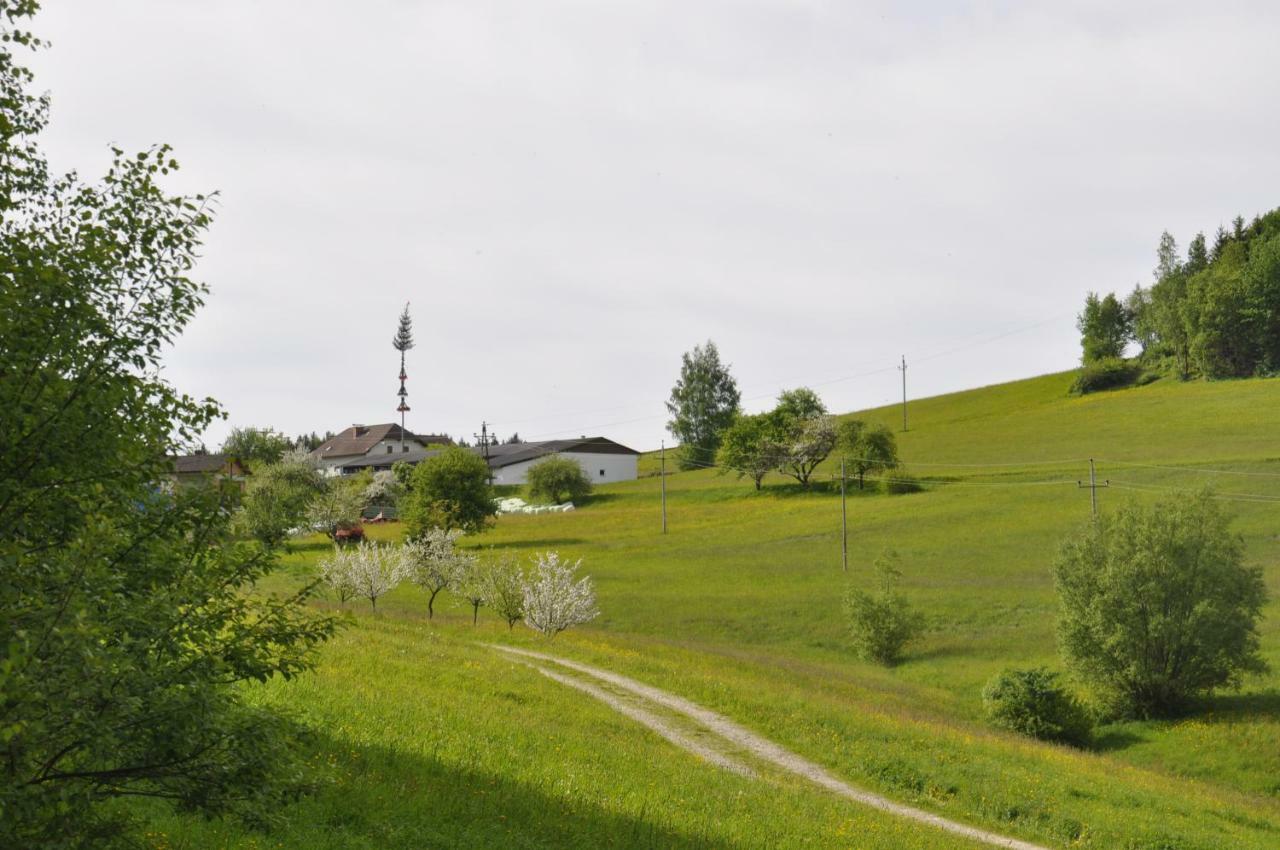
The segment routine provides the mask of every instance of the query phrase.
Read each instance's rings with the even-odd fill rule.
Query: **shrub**
[[[1081,395],[1104,390],[1132,386],[1143,373],[1142,367],[1136,363],[1116,357],[1107,357],[1089,363],[1081,368],[1072,387],[1072,392]]]
[[[899,660],[906,645],[918,635],[923,627],[923,619],[894,588],[901,574],[896,567],[897,554],[887,549],[875,562],[881,588],[874,594],[850,586],[846,593],[844,603],[855,651],[864,659],[891,666]]]
[[[1042,668],[1026,670],[1007,669],[991,679],[983,690],[983,702],[989,720],[998,727],[1039,739],[1084,746],[1091,740],[1093,723],[1086,710],[1073,695],[1059,684],[1057,674]]]
[[[1065,543],[1055,565],[1055,577],[1062,608],[1058,634],[1064,656],[1071,669],[1091,685],[1115,714],[1145,717],[1174,713],[1190,699],[1219,687],[1238,685],[1243,674],[1267,669],[1260,656],[1257,625],[1267,594],[1260,569],[1243,565],[1243,542],[1228,530],[1229,521],[1207,490],[1196,494],[1175,494],[1146,509],[1132,503],[1089,524],[1085,531]]]
[[[468,533],[477,533],[486,529],[497,510],[489,480],[489,466],[483,458],[467,449],[454,446],[419,463],[410,474],[409,494],[402,500],[401,512],[410,538],[417,537],[436,527],[447,530],[460,529]]]
[[[592,487],[592,481],[578,462],[569,458],[553,455],[531,466],[527,474],[528,493],[531,501],[546,500],[556,503],[571,500],[578,500],[590,494]]]
[[[921,492],[923,487],[918,479],[899,467],[881,479],[880,486],[883,493],[893,495]]]

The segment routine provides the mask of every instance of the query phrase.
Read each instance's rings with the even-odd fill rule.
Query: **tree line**
[[[1218,227],[1211,245],[1202,231],[1191,238],[1184,256],[1169,231],[1160,236],[1152,285],[1136,287],[1123,301],[1113,293],[1101,296],[1091,292],[1078,319],[1085,370],[1096,372],[1098,384],[1113,385],[1129,382],[1137,376],[1136,365],[1188,379],[1198,377],[1214,379],[1276,374],[1280,369],[1280,212],[1278,208],[1247,222],[1237,215],[1230,229]],[[1124,356],[1131,343],[1139,347],[1136,363],[1125,364]]]

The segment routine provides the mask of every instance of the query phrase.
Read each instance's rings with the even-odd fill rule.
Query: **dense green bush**
[[[891,666],[898,662],[906,645],[918,635],[923,627],[923,616],[912,610],[907,600],[894,589],[901,574],[896,567],[897,554],[886,550],[875,563],[880,585],[875,594],[851,587],[845,592],[844,605],[855,650],[864,659]]]
[[[1072,387],[1072,392],[1081,395],[1103,390],[1120,388],[1133,385],[1143,373],[1142,367],[1135,362],[1113,357],[1108,357],[1091,362],[1081,368]]]
[[[408,495],[402,500],[401,512],[409,538],[417,538],[438,527],[447,530],[459,529],[467,533],[477,533],[486,529],[497,510],[489,480],[490,470],[484,458],[467,449],[454,446],[426,459],[414,467],[410,475]]]
[[[542,460],[530,467],[527,474],[527,483],[529,496],[532,501],[545,500],[556,503],[572,500],[579,500],[591,493],[592,481],[580,464],[574,459],[553,455]]]
[[[1210,492],[1175,494],[1147,508],[1131,503],[1090,523],[1083,532],[1065,543],[1054,568],[1062,609],[1058,635],[1065,659],[1114,714],[1145,717],[1174,714],[1192,698],[1219,687],[1238,685],[1244,674],[1267,669],[1259,653],[1258,621],[1267,595],[1260,568],[1244,565],[1242,540],[1228,530],[1229,521]]]
[[[918,479],[900,467],[888,473],[880,480],[880,488],[883,493],[891,495],[907,494],[921,492],[924,488]]]
[[[1092,721],[1087,711],[1072,694],[1059,684],[1057,674],[1041,668],[1026,670],[1007,669],[990,680],[983,691],[983,702],[989,720],[996,726],[1042,740],[1056,741],[1081,746],[1086,745],[1092,737]]]

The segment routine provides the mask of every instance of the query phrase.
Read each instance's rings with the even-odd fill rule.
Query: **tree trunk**
[[[859,470],[859,490],[864,490],[864,481],[865,471]]]
[[[429,597],[428,605],[428,609],[429,619],[433,619],[433,608],[434,600],[439,591],[438,590],[432,592]]]
[[[479,603],[473,603],[473,625],[476,625],[478,622],[478,613]]]

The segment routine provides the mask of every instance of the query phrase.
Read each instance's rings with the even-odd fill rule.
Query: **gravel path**
[[[557,665],[593,678],[695,721],[710,732],[762,760],[797,775],[848,799],[906,819],[929,825],[992,846],[1017,850],[1049,850],[1044,847],[977,828],[857,788],[836,777],[824,768],[762,737],[729,719],[688,700],[609,671],[543,653],[506,646],[489,645],[495,649],[507,654]],[[542,673],[559,682],[586,692],[624,714],[653,729],[669,741],[721,766],[739,773],[748,769],[726,754],[717,753],[715,758],[707,754],[717,751],[686,736],[652,713],[625,703],[607,692],[581,681],[538,667]]]

